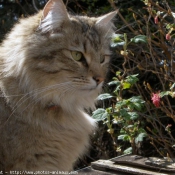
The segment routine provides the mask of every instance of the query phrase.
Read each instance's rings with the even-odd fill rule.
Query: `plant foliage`
[[[112,107],[109,107],[105,109],[100,108],[93,112],[93,113],[92,117],[98,121],[103,120],[105,125],[107,125],[108,129],[108,132],[112,135],[113,139],[117,137],[118,140],[126,141],[130,143],[130,144],[129,148],[124,148],[123,153],[127,152],[127,154],[129,150],[135,154],[137,153],[136,149],[138,144],[143,141],[143,138],[147,135],[140,121],[140,117],[139,112],[141,112],[144,108],[144,100],[139,96],[131,96],[133,97],[127,99],[123,98],[123,92],[133,87],[139,79],[136,77],[139,75],[130,75],[126,77],[127,78],[122,77],[120,72],[116,72],[116,75],[113,79],[113,81],[109,82],[108,85],[115,85],[115,87],[112,95],[108,94],[102,94],[97,98],[100,100],[113,99],[113,102]],[[120,129],[119,133],[115,132],[114,126],[116,126]],[[122,145],[118,145],[115,150],[118,150],[118,147],[122,148]],[[128,149],[131,147],[133,149]]]

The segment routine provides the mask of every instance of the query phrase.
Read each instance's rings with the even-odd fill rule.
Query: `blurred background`
[[[43,8],[46,3],[49,0],[0,0],[0,39],[1,41],[4,36],[18,20],[19,18],[23,18],[36,13]],[[98,15],[106,13],[114,9],[111,6],[110,1],[106,0],[63,0],[65,3],[68,9],[71,13],[93,15]],[[136,8],[141,5],[142,7],[143,3],[139,0],[139,3],[134,3],[138,1],[136,0],[132,0],[128,2],[127,0],[115,0],[117,1],[113,1],[117,7],[122,8],[127,8],[133,6]]]

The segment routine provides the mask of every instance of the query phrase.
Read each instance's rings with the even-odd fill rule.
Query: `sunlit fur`
[[[94,101],[101,90],[104,81],[97,83],[96,78],[104,79],[107,73],[110,53],[109,48],[110,41],[113,31],[111,22],[106,26],[101,24],[99,18],[91,18],[84,16],[73,16],[66,14],[68,12],[61,12],[63,16],[62,19],[56,18],[59,21],[50,21],[49,13],[42,22],[42,18],[43,11],[33,16],[19,21],[5,39],[0,47],[0,91],[1,95],[0,100],[0,170],[7,172],[11,170],[31,170],[35,171],[44,170],[57,170],[68,171],[72,169],[75,161],[86,152],[89,144],[89,135],[92,134],[96,127],[95,121],[84,112],[84,109],[94,108]],[[78,51],[83,53],[87,63],[86,65],[74,60],[71,55],[71,51]],[[106,55],[103,63],[100,63],[100,56]],[[64,5],[61,0],[54,0],[60,4]],[[66,19],[63,15],[67,15]]]

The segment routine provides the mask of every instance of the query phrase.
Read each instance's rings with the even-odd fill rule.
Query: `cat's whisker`
[[[70,80],[69,82],[59,83],[61,84],[56,84],[40,88],[34,90],[29,92],[30,93],[27,93],[23,94],[23,97],[19,99],[19,100],[15,106],[14,107],[15,109],[17,105],[18,107],[19,102],[29,95],[29,97],[24,100],[27,100],[33,96],[36,96],[34,95],[39,94],[47,90],[49,90],[63,86],[63,87],[66,86],[72,82]]]
[[[17,96],[16,94],[7,96],[5,97],[18,96],[24,96],[25,95],[26,96],[30,94],[37,93],[37,92],[46,88],[54,87],[60,85],[58,86],[63,85],[64,86],[65,84],[65,86],[70,83],[71,83],[71,81],[67,81],[69,82],[66,82],[58,84],[51,85],[40,88],[32,90],[33,91],[29,91],[28,93],[19,94]]]
[[[65,92],[62,94],[62,96],[60,96],[60,101],[63,97],[64,98],[65,93],[67,93],[68,90],[69,90],[69,96],[76,95],[74,94],[76,90],[75,88],[71,88],[70,91],[69,88],[67,91],[63,91]],[[65,105],[63,106],[69,107],[70,105],[69,106],[69,101],[68,100],[64,100]]]
[[[13,97],[24,96],[21,98],[25,97],[24,98],[28,95],[31,94],[36,93],[40,90],[54,86],[59,86],[57,85],[59,84],[53,84],[55,85],[51,85],[44,87],[36,89],[33,90],[26,93],[20,94],[6,95],[6,97]],[[71,81],[68,82],[60,83],[59,85],[63,85],[64,86],[65,85],[66,87],[66,84],[64,83],[71,83]],[[4,95],[0,96],[0,97],[4,97]],[[21,99],[20,98],[20,100],[21,100]]]
[[[7,121],[9,120],[11,116],[15,113],[18,108],[30,98],[33,96],[37,95],[35,94],[38,93],[39,94],[44,92],[45,91],[53,89],[52,90],[55,88],[58,88],[59,86],[59,89],[61,84],[63,86],[60,88],[64,88],[65,90],[65,85],[68,86],[66,85],[72,83],[70,82],[66,82],[64,83],[56,84],[54,85],[45,87],[45,89],[43,89],[41,88],[37,90],[40,91],[38,90],[42,89],[42,91],[38,92],[36,92],[27,98],[25,99],[19,104],[19,102],[22,100],[23,96],[14,107],[14,108],[11,114],[8,118]],[[54,92],[51,92],[47,94],[53,93]],[[25,98],[26,97],[26,93],[24,97]],[[27,96],[29,94],[28,92]],[[35,89],[34,91],[36,91]],[[33,104],[32,102],[31,104]]]
[[[46,94],[43,95],[45,96],[42,96],[35,101],[34,103],[32,102],[28,105],[26,107],[22,112],[23,112],[27,109],[32,105],[33,107],[35,105],[44,98],[54,92],[50,92]],[[64,96],[67,91],[71,89],[72,90],[72,88],[68,87],[65,89],[65,87],[63,92],[62,92],[61,96],[57,96],[60,98],[59,101],[61,101],[61,98]],[[71,91],[70,91],[71,94],[73,92]],[[57,91],[57,90],[56,89],[56,91]]]
[[[35,93],[31,93],[25,94],[24,98],[28,95],[30,96],[24,100],[27,100],[33,96],[35,96],[48,90],[53,90],[55,88],[63,88],[69,84],[68,82],[68,84],[66,83],[62,84],[57,84],[43,88],[42,90],[40,89],[32,91]],[[21,100],[22,100],[21,98],[18,102]]]
[[[72,88],[68,87],[70,88],[65,89],[62,93],[60,97],[60,101],[63,97],[64,98],[66,92],[67,94],[68,89],[70,91],[70,95],[74,93],[75,89],[75,88],[70,87]]]
[[[23,104],[30,98],[32,97],[29,97],[25,99],[19,104],[17,106],[16,104],[11,114],[10,113],[10,117],[9,115],[5,123],[4,122],[4,126],[10,119],[13,115],[14,113],[15,115],[15,113],[19,107]],[[37,102],[36,100],[34,104],[32,100],[29,104],[29,105],[28,105],[23,109],[21,113],[23,112],[31,105],[35,105],[38,101]],[[51,93],[48,93],[41,97],[40,96],[41,99],[45,97],[44,96],[48,95],[53,92],[49,92]]]
[[[23,110],[21,113],[22,113],[32,105],[33,106],[34,106],[41,100],[48,95],[50,95],[51,91],[50,93],[44,94],[45,95],[41,97],[34,101],[34,103],[32,102],[27,105]]]
[[[124,28],[128,28],[126,27],[131,26],[137,23],[136,20],[135,22],[129,23],[128,24],[123,26],[123,27],[118,28],[115,32],[116,33],[124,29]],[[143,21],[142,19],[141,21]]]

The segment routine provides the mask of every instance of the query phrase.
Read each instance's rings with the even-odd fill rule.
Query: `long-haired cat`
[[[29,18],[20,20],[15,26],[0,46],[0,170],[8,173],[13,170],[52,171],[52,170],[67,171],[72,170],[75,161],[86,152],[89,144],[89,137],[96,127],[95,121],[83,111],[85,109],[94,107],[94,100],[102,89],[103,82],[107,72],[110,56],[109,43],[110,45],[111,36],[114,31],[112,20],[117,12],[112,12],[100,17],[75,16],[68,13],[62,0],[49,0],[43,11]]]

